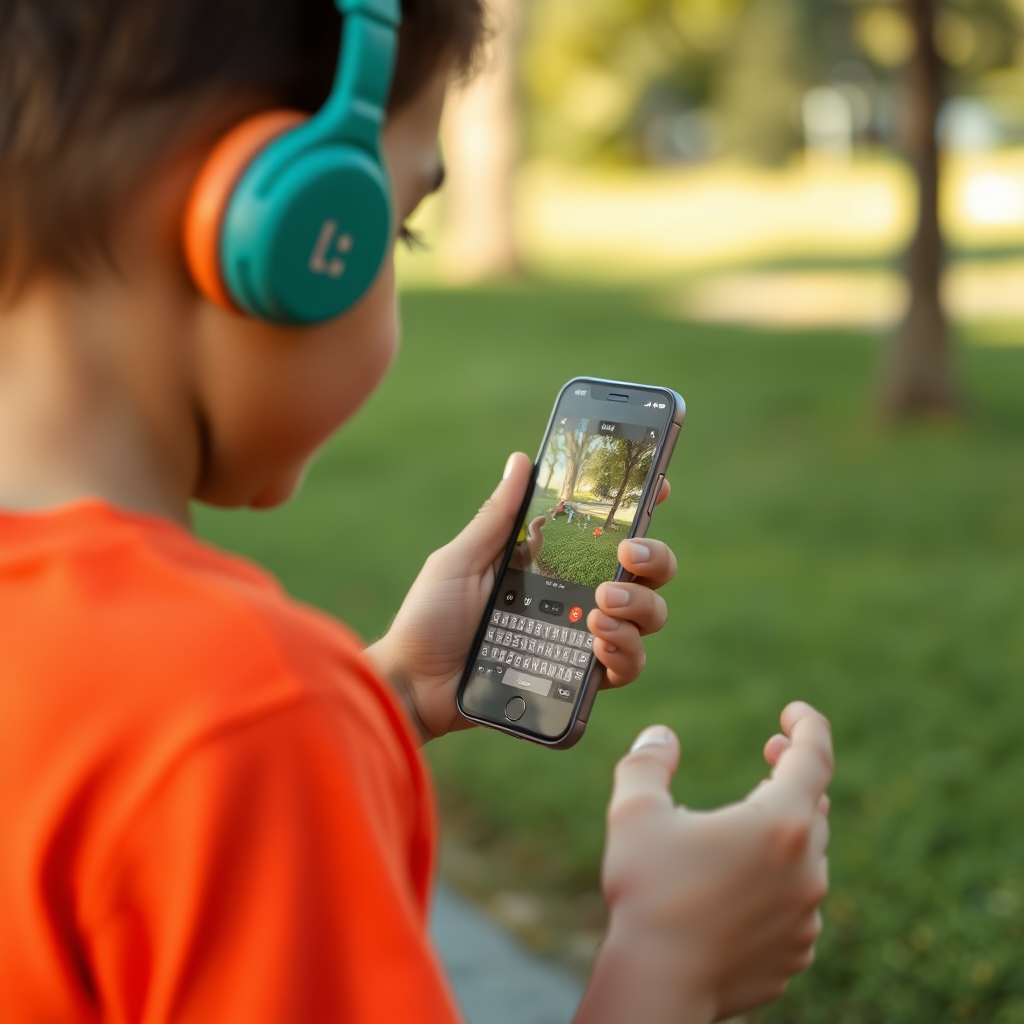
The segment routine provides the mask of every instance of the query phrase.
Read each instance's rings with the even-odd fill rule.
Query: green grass
[[[543,544],[538,557],[554,576],[594,587],[607,580],[612,579],[618,567],[617,545],[627,535],[629,522],[622,523],[618,532],[604,529],[605,516],[592,516],[589,526],[585,528],[582,517],[570,523],[566,514],[553,519],[549,514],[542,530]],[[533,517],[546,514],[552,503],[549,498],[537,498],[531,502],[526,521],[530,522]],[[601,532],[595,536],[594,530],[599,528]]]
[[[204,534],[257,558],[279,574],[294,594],[334,611],[368,636],[382,632],[425,556],[462,527],[496,483],[509,450],[534,452],[558,387],[581,373],[668,385],[686,396],[689,413],[670,474],[673,496],[656,514],[652,534],[670,541],[679,556],[680,575],[665,591],[671,617],[665,632],[648,640],[648,669],[636,685],[599,697],[583,742],[569,752],[553,752],[480,730],[445,738],[429,750],[443,801],[497,865],[508,887],[537,892],[585,892],[595,887],[611,768],[643,724],[663,720],[678,730],[684,750],[674,792],[689,805],[706,807],[743,795],[764,772],[759,750],[787,699],[811,699],[832,717],[838,758],[833,794],[832,889],[817,963],[763,1019],[821,1024],[922,1024],[943,1021],[1024,1023],[1024,349],[964,346],[957,357],[972,411],[967,422],[887,430],[871,419],[870,399],[881,354],[879,340],[847,332],[780,334],[694,325],[657,318],[642,294],[513,288],[507,291],[405,295],[406,348],[386,385],[322,455],[301,498],[276,514],[200,514]]]

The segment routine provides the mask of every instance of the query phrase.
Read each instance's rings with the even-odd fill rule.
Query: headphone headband
[[[310,122],[309,131],[316,141],[334,141],[350,143],[365,149],[374,157],[379,151],[379,139],[394,68],[397,31],[401,18],[398,0],[335,0],[343,19],[343,38],[332,91],[327,101]]]
[[[196,283],[212,301],[274,323],[313,324],[338,315],[360,299],[375,278],[392,242],[391,190],[381,151],[381,133],[395,62],[400,11],[399,0],[334,0],[343,22],[338,62],[330,95],[321,109],[309,119],[294,111],[268,111],[239,124],[217,144],[197,177],[186,213],[185,252]]]

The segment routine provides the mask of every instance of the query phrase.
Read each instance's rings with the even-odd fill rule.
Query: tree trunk
[[[594,436],[586,433],[585,419],[570,433],[565,436],[567,464],[559,499],[565,501],[572,500],[576,485],[590,453],[591,447],[594,441]]]
[[[909,290],[909,308],[893,342],[881,389],[882,412],[897,419],[926,414],[948,414],[958,411],[959,403],[952,372],[949,335],[940,296],[944,255],[938,207],[939,185],[939,157],[935,126],[943,96],[943,70],[934,44],[935,0],[904,0],[904,7],[912,25],[916,41],[915,50],[907,66],[905,80],[905,147],[918,184],[918,213],[916,231],[905,256],[904,271]]]
[[[446,277],[463,284],[518,274],[521,268],[513,215],[514,177],[518,146],[518,127],[515,71],[521,0],[492,0],[489,9],[495,32],[480,70],[464,88],[456,88],[448,98],[441,130],[449,187],[445,189],[446,230],[441,255]]]
[[[627,446],[623,479],[604,524],[604,529],[610,529],[614,521],[614,517],[627,490],[631,474],[647,448],[643,442],[632,442],[626,441]]]
[[[566,438],[566,468],[558,500],[565,501],[571,500],[579,473],[582,456],[582,440],[575,431]]]

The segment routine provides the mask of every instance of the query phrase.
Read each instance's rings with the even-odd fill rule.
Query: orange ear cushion
[[[219,306],[234,310],[238,308],[224,284],[220,260],[220,234],[223,217],[234,188],[255,156],[274,139],[306,120],[308,115],[295,111],[279,109],[265,112],[242,121],[221,138],[206,159],[193,184],[187,202],[184,219],[183,238],[186,261],[193,278],[202,293]]]

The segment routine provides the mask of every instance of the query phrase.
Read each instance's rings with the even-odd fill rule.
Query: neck
[[[201,447],[198,429],[187,403],[172,404],[163,396],[185,390],[167,388],[168,379],[183,378],[185,360],[173,341],[189,334],[174,323],[175,304],[137,296],[138,283],[110,276],[84,285],[50,279],[35,282],[9,306],[0,308],[0,506],[22,510],[42,509],[93,497],[130,509],[157,514],[188,525],[188,498],[198,477]]]

